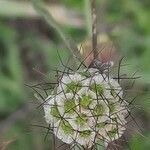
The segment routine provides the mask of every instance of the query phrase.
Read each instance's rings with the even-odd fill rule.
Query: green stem
[[[90,0],[91,2],[91,10],[92,14],[91,12],[92,16],[92,42],[93,48],[92,46],[93,50],[94,58],[95,60],[98,56],[97,45],[97,19],[96,4],[96,0]]]

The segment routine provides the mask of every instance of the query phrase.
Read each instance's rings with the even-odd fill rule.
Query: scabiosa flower
[[[47,123],[51,125],[54,129],[54,133],[57,138],[68,144],[73,144],[74,142],[86,148],[92,147],[97,141],[101,140],[105,143],[108,143],[121,137],[125,130],[126,121],[125,118],[127,114],[127,107],[128,103],[123,100],[123,91],[119,83],[115,80],[109,75],[109,76],[105,73],[100,72],[97,68],[90,68],[80,71],[72,72],[67,74],[63,74],[63,75],[59,81],[58,85],[55,89],[55,92],[46,99],[44,104],[45,118]]]

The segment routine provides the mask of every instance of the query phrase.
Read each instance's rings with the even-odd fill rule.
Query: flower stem
[[[92,45],[94,57],[95,60],[98,56],[97,45],[97,21],[96,6],[96,0],[91,0],[91,5],[92,19]]]

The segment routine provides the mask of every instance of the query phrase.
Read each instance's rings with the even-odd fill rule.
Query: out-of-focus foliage
[[[36,75],[32,68],[37,68],[42,72],[47,73],[47,77],[53,81],[54,73],[49,69],[54,68],[59,68],[63,70],[58,56],[57,49],[59,52],[65,64],[69,58],[71,58],[69,53],[64,46],[59,37],[52,29],[47,27],[41,20],[32,20],[32,18],[24,20],[25,19],[18,19],[13,16],[13,18],[6,18],[1,15],[0,22],[0,123],[8,117],[25,103],[30,103],[34,99],[30,90],[24,90],[25,88],[24,83],[33,83],[37,80],[43,82],[42,75]],[[137,114],[142,114],[144,119],[142,121],[145,126],[145,138],[139,135],[133,135],[129,143],[132,150],[150,150],[149,131],[149,114],[150,102],[149,98],[150,86],[150,35],[150,0],[107,0],[103,4],[104,0],[99,0],[102,5],[97,5],[98,8],[105,8],[106,13],[102,20],[99,18],[101,22],[103,22],[107,28],[105,30],[116,44],[117,49],[122,53],[130,67],[126,67],[122,70],[128,73],[138,69],[142,77],[137,85],[137,89],[142,89],[143,93],[138,99],[136,104],[142,108],[136,110]],[[28,115],[30,119],[26,121],[26,117],[22,122],[16,122],[7,132],[0,136],[0,140],[2,138],[8,140],[15,139],[8,147],[9,150],[30,150],[35,149],[39,150],[43,149],[45,150],[50,149],[49,141],[50,137],[44,142],[45,130],[33,131],[30,125],[30,120],[35,120],[41,116],[41,112],[37,110],[33,110],[33,112],[39,112],[38,117],[33,113]],[[68,8],[79,12],[84,15],[84,0],[56,0],[58,1],[46,0],[50,3],[55,2],[55,4],[60,3],[64,5]],[[86,28],[78,29],[68,26],[64,27],[65,32],[71,35],[75,41],[81,43],[86,37]],[[8,5],[8,11],[11,6]],[[28,94],[30,98],[26,98]],[[74,63],[69,65],[74,65]],[[25,0],[23,1],[29,2]]]
[[[112,24],[114,23],[118,23],[119,24],[115,27],[113,33],[112,31],[112,36],[116,38],[116,41],[120,49],[128,59],[134,68],[137,68],[137,66],[140,66],[140,70],[142,74],[143,78],[144,81],[149,82],[150,82],[149,76],[150,72],[149,59],[150,53],[149,48],[150,50],[150,27],[149,29],[150,24],[150,20],[149,18],[150,14],[149,7],[150,9],[150,4],[149,2],[145,0],[141,2],[141,1],[136,0],[128,1],[130,0],[124,1],[115,0],[113,1],[109,1],[108,5],[108,9],[110,13],[106,18],[108,23]],[[113,5],[114,2],[117,5]]]
[[[19,53],[19,48],[17,44],[17,37],[16,32],[5,24],[1,23],[0,24],[0,111],[1,113],[5,112],[6,113],[14,111],[18,106],[24,99],[23,97],[22,84],[23,77],[22,74],[22,70],[20,62]]]
[[[62,3],[69,7],[73,7],[79,9],[79,8],[83,8],[83,6],[84,0],[75,0],[77,1],[71,0],[61,0]]]
[[[131,149],[134,150],[148,150],[150,148],[150,144],[149,140],[145,140],[145,139],[138,135],[134,136],[131,142]],[[150,138],[149,134],[147,137],[148,138]]]

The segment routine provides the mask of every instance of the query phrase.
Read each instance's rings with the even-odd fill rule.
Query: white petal
[[[77,135],[76,142],[85,147],[85,148],[89,148],[93,146],[94,144],[94,142],[96,134],[95,132],[91,132],[91,135],[87,137],[81,137],[79,133]]]
[[[57,138],[61,140],[65,143],[69,143],[68,144],[72,143],[75,136],[75,133],[71,134],[69,134],[69,135],[64,133],[64,132],[60,126],[60,122],[62,121],[57,122],[57,124],[58,128],[54,128],[54,133]]]

